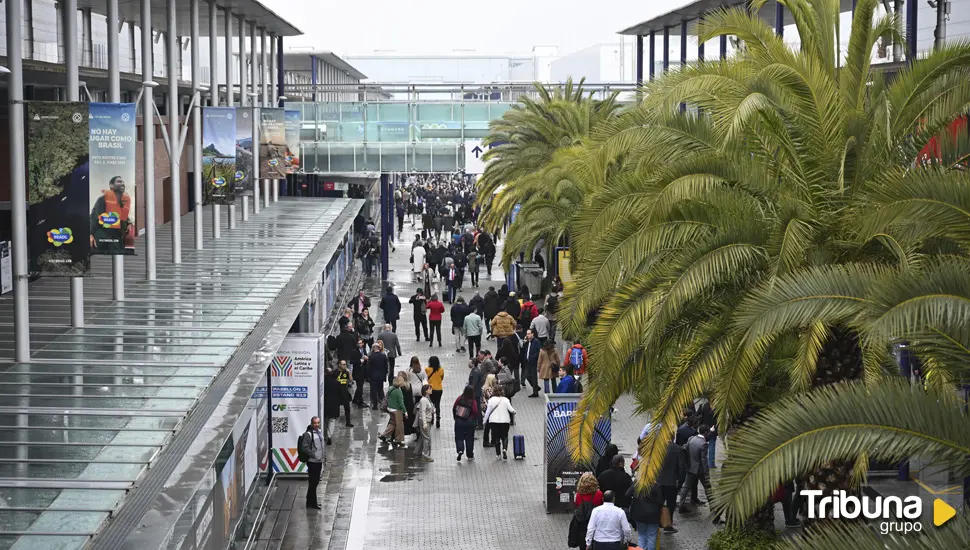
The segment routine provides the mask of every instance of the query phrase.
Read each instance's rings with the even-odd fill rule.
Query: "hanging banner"
[[[237,107],[236,112],[236,138],[235,151],[236,157],[235,170],[235,192],[248,195],[253,194],[253,128],[252,119],[254,115],[252,107]]]
[[[130,255],[135,254],[135,192],[137,131],[136,122],[136,105],[132,103],[89,103],[90,205],[89,223],[91,254]]]
[[[582,394],[546,394],[546,433],[544,449],[544,460],[546,479],[545,504],[547,513],[564,511],[571,512],[575,509],[574,502],[577,484],[582,473],[594,470],[594,467],[577,465],[572,459],[567,446],[568,427]],[[607,446],[611,440],[611,419],[608,415],[600,418],[595,425],[593,436],[594,453],[591,462],[592,466],[597,464],[606,451]]]
[[[229,205],[234,203],[236,171],[236,132],[235,107],[203,107],[202,139],[203,143],[202,159],[203,183],[203,205],[213,204]]]
[[[273,442],[272,457],[274,471],[280,473],[297,473],[306,471],[306,465],[298,461],[297,446],[299,436],[305,432],[312,418],[321,414],[321,403],[323,396],[318,394],[323,374],[322,367],[323,356],[320,351],[325,341],[318,335],[291,335],[286,337],[270,363],[272,392],[272,420]],[[256,387],[253,397],[266,396],[266,387]]]
[[[301,116],[301,112],[297,110],[286,110],[284,115],[285,121],[285,133],[286,153],[284,158],[287,174],[293,174],[299,171],[300,167],[300,132],[302,123]]]
[[[570,283],[574,280],[571,274],[570,257],[570,248],[556,248],[557,262],[557,269],[558,275],[563,283]]]
[[[259,136],[260,179],[283,179],[287,174],[286,159],[285,120],[284,110],[277,108],[260,108],[259,113],[260,119]]]
[[[50,276],[82,276],[88,271],[90,238],[88,214],[90,205],[89,162],[89,112],[87,103],[27,102],[26,107],[26,151],[28,171],[28,237],[29,271],[31,275]]]
[[[13,286],[12,267],[11,245],[10,241],[0,241],[0,295],[5,294],[12,291]]]

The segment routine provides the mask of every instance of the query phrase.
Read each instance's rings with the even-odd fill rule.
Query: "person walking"
[[[438,294],[440,277],[436,269],[428,264],[425,264],[420,281],[423,287],[424,296],[429,297],[433,294]]]
[[[388,323],[384,325],[383,330],[377,338],[382,344],[383,351],[385,349],[387,360],[387,374],[388,385],[392,382],[394,374],[395,360],[402,352],[398,336],[393,331],[392,324]]]
[[[491,320],[490,324],[491,328],[491,333],[496,339],[496,345],[497,355],[505,340],[515,334],[516,326],[516,320],[507,311],[499,311]]]
[[[568,364],[564,367],[560,367],[561,378],[557,387],[556,388],[555,393],[582,393],[582,386],[574,374],[573,366]]]
[[[481,366],[481,358],[477,358],[469,361],[469,373],[467,385],[473,388],[475,395],[476,402],[481,403],[482,401],[482,387],[485,378],[485,374]],[[477,419],[477,428],[483,428],[483,420],[481,414]]]
[[[452,325],[452,333],[455,339],[456,352],[460,353],[466,351],[465,346],[465,337],[464,322],[465,318],[471,310],[465,303],[464,298],[459,296],[450,309],[450,314]]]
[[[435,407],[431,400],[431,395],[432,389],[430,385],[426,384],[419,388],[420,399],[415,406],[415,413],[413,423],[414,430],[417,435],[415,446],[416,451],[419,455],[421,460],[425,462],[433,462],[434,460],[431,456],[431,446],[430,429],[435,416]]]
[[[444,304],[438,298],[437,294],[433,294],[427,305],[429,315],[430,329],[430,335],[429,342],[432,348],[433,346],[435,334],[437,336],[439,347],[442,347],[441,325],[442,321],[442,316],[445,310]]]
[[[468,460],[473,460],[475,455],[474,449],[476,422],[482,416],[475,395],[475,389],[467,385],[453,405],[453,416],[455,424],[455,439],[457,454],[457,459],[460,463],[463,454],[467,454]]]
[[[627,550],[627,541],[631,535],[632,531],[624,511],[615,505],[615,492],[606,490],[603,494],[604,504],[593,509],[587,528],[586,539],[586,546],[595,550]]]
[[[687,504],[688,493],[696,488],[697,483],[700,482],[704,488],[707,499],[710,500],[713,495],[708,472],[708,442],[706,438],[709,428],[705,423],[699,426],[698,433],[688,440],[686,446],[688,464],[686,480],[680,491],[679,498],[681,514],[689,511]],[[704,503],[695,497],[692,504],[699,506]]]
[[[534,391],[528,396],[534,398],[539,396],[539,388],[537,375],[538,359],[541,347],[531,329],[526,332],[526,336],[522,346],[521,363],[524,377],[532,387]]]
[[[324,386],[324,412],[323,425],[324,437],[327,445],[332,444],[332,436],[334,432],[334,425],[340,414],[342,396],[341,395],[342,389],[336,377],[335,371],[330,368],[325,369]]]
[[[411,272],[412,278],[412,282],[421,280],[421,274],[425,265],[427,255],[427,251],[420,240],[418,240],[418,236],[416,234],[416,241],[411,253],[410,261],[412,268]]]
[[[630,504],[630,500],[627,495],[628,489],[630,489],[633,483],[633,479],[625,470],[624,463],[624,459],[621,455],[617,454],[610,460],[611,466],[607,469],[598,475],[598,483],[602,491],[613,491],[616,496],[616,505],[621,508],[627,508]]]
[[[541,343],[545,344],[553,335],[551,331],[551,321],[546,317],[544,308],[538,308],[538,315],[533,318],[529,327],[535,332],[537,337]]]
[[[440,428],[441,414],[440,404],[443,391],[443,387],[444,371],[437,356],[431,356],[429,359],[429,366],[425,368],[425,373],[427,378],[427,382],[431,387],[431,400],[435,409],[435,422],[436,428]]]
[[[488,400],[486,412],[484,416],[484,422],[489,425],[491,434],[497,457],[507,460],[508,443],[510,426],[516,412],[511,403],[505,396],[501,385],[496,385],[493,390],[493,396]]]
[[[367,347],[366,342],[362,339],[358,337],[357,344],[357,348],[350,358],[350,362],[353,379],[356,387],[352,402],[360,408],[366,407],[363,398],[363,389],[365,380],[367,380],[367,368],[365,368],[367,355]]]
[[[351,379],[351,374],[346,361],[342,360],[338,362],[338,368],[335,374],[336,379],[340,387],[340,405],[342,405],[345,415],[345,427],[355,427],[351,421],[350,416],[350,409],[351,395],[350,391]]]
[[[425,341],[430,341],[427,319],[427,300],[422,289],[418,288],[408,301],[413,307],[413,316],[416,334],[416,343],[421,340],[422,329]]]
[[[480,315],[475,309],[473,309],[464,317],[463,327],[468,343],[468,351],[470,359],[475,357],[481,349],[481,342],[482,336],[485,331],[485,325]]]
[[[537,362],[538,372],[538,377],[543,381],[544,393],[549,394],[557,392],[557,379],[559,374],[560,358],[554,341],[548,340],[543,343],[539,353]]]
[[[467,263],[467,267],[470,277],[470,283],[473,288],[478,288],[479,284],[481,262],[480,264],[479,260],[480,256],[476,250],[472,249],[466,254]]]
[[[404,441],[405,433],[404,424],[407,419],[403,392],[402,387],[406,385],[406,381],[399,376],[394,381],[388,393],[387,400],[387,411],[389,415],[388,423],[384,431],[379,437],[380,441],[387,444],[392,437],[393,439],[392,446],[396,446],[400,448],[407,448]]]
[[[491,321],[498,313],[500,309],[500,301],[498,293],[495,290],[494,286],[490,286],[485,294],[483,298],[483,310],[482,315],[486,325],[486,327],[490,336],[492,335]]]
[[[498,384],[496,374],[491,373],[486,372],[484,380],[480,389],[482,408],[484,409],[487,405],[488,400],[494,395],[494,389]],[[490,426],[488,424],[484,424],[483,437],[483,448],[493,447],[490,436],[491,434]]]
[[[683,458],[683,448],[672,441],[668,441],[665,456],[656,480],[662,498],[661,502],[665,504],[671,519],[671,524],[665,527],[663,532],[671,534],[676,533],[677,529],[672,524],[677,503],[678,488],[686,473],[686,464]]]
[[[635,525],[638,541],[638,546],[643,550],[656,550],[663,506],[663,496],[659,485],[653,484],[648,491],[638,491],[635,486],[630,485],[625,496],[630,503],[630,516]]]
[[[307,458],[308,486],[306,500],[306,508],[323,509],[318,501],[317,490],[320,480],[325,454],[323,436],[321,432],[321,422],[319,417],[314,416],[299,442],[300,450]]]
[[[564,357],[563,366],[569,365],[573,365],[574,374],[577,378],[577,379],[585,373],[587,367],[588,357],[587,351],[579,340],[574,340],[572,347],[566,352]]]
[[[525,385],[524,371],[521,367],[521,348],[518,342],[518,336],[512,336],[504,339],[496,355],[497,360],[508,365],[514,378],[519,382],[520,387]]]
[[[396,333],[397,322],[400,318],[401,304],[400,299],[394,294],[392,286],[388,286],[384,295],[379,303],[379,307],[383,314],[384,323],[390,323],[392,332]]]
[[[380,341],[375,343],[366,359],[370,386],[370,397],[372,410],[376,410],[384,396],[383,387],[385,379],[388,378],[388,360],[383,351],[383,345]]]
[[[371,305],[370,299],[366,296],[363,290],[360,290],[357,296],[350,300],[347,307],[351,308],[352,312],[356,316],[361,314],[363,310],[368,309]]]
[[[355,331],[358,337],[364,339],[368,346],[372,345],[374,341],[374,328],[375,324],[370,315],[369,310],[365,309],[359,315],[355,315],[353,323]]]

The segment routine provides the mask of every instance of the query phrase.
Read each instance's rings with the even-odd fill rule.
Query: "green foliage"
[[[707,550],[773,550],[778,540],[777,534],[773,531],[767,531],[752,529],[741,529],[725,528],[714,533],[707,541]]]
[[[75,168],[82,163],[89,153],[89,128],[87,118],[87,108],[86,104],[64,103],[32,102],[27,106],[28,132],[27,146],[28,204],[36,204],[63,192],[64,178],[72,173]],[[81,118],[80,123],[74,120],[74,114],[79,114]]]

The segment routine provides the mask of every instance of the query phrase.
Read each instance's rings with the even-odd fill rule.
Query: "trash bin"
[[[532,263],[517,263],[517,288],[520,289],[523,285],[528,287],[529,291],[533,296],[537,296],[541,295],[541,285],[543,274],[543,270],[538,264]]]

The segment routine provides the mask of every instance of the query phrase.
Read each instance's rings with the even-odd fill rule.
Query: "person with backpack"
[[[554,341],[548,340],[543,342],[538,357],[538,376],[543,382],[544,392],[548,394],[557,392],[557,380],[559,373],[560,358]]]
[[[568,364],[560,369],[561,379],[555,389],[555,393],[582,393],[583,389],[582,385],[574,374],[574,369],[572,364]]]
[[[474,451],[475,433],[477,422],[481,415],[475,395],[475,389],[467,385],[453,406],[453,416],[455,424],[455,440],[457,452],[457,459],[460,463],[463,454],[467,454],[468,460],[473,460],[475,455]]]
[[[520,324],[522,325],[523,329],[527,329],[532,328],[532,320],[539,315],[538,309],[534,302],[530,299],[526,299],[523,303],[518,318]]]
[[[317,497],[317,490],[320,480],[325,453],[323,436],[321,432],[321,421],[319,417],[313,416],[306,432],[299,437],[298,444],[298,459],[307,465],[308,479],[308,487],[306,499],[306,508],[322,509]]]
[[[587,351],[579,340],[574,340],[573,345],[566,353],[564,359],[563,366],[572,365],[574,373],[578,380],[580,376],[585,375],[588,362],[588,356]]]
[[[489,425],[493,444],[496,452],[496,457],[501,456],[503,460],[507,460],[508,451],[509,431],[513,417],[516,412],[508,398],[504,396],[504,391],[502,385],[494,385],[492,397],[488,399],[484,422]]]
[[[568,547],[573,548],[587,549],[586,537],[588,525],[594,508],[603,504],[603,494],[599,487],[597,479],[591,472],[584,472],[577,483],[577,491],[575,495],[574,502],[576,509],[570,522],[568,536]]]

